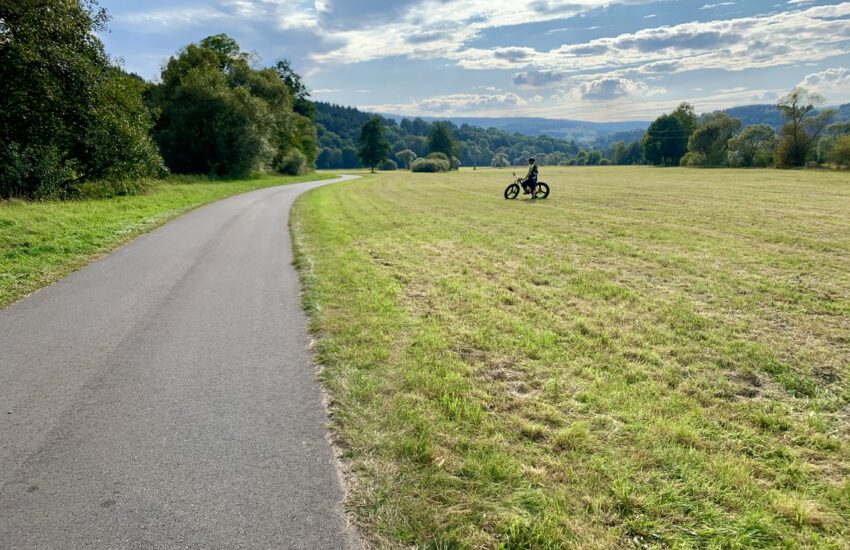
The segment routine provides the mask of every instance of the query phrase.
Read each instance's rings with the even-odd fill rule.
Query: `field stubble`
[[[542,169],[554,192],[548,201],[501,200],[510,172],[490,170],[439,175],[393,172],[313,191],[296,204],[293,227],[324,380],[332,396],[333,432],[348,465],[351,483],[350,508],[370,541],[381,547],[555,548],[570,547],[847,547],[850,530],[850,175],[837,173],[629,168]]]

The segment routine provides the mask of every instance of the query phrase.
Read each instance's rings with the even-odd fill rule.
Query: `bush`
[[[680,165],[684,167],[692,167],[690,168],[704,167],[707,161],[706,155],[700,152],[689,152],[683,156],[680,161]]]
[[[575,166],[577,165],[577,161],[576,158],[572,158],[568,160],[566,164],[568,166]]]
[[[611,161],[610,160],[606,158],[602,158],[599,163],[600,166],[607,166],[611,165]]]
[[[431,173],[449,171],[450,167],[448,160],[444,160],[437,158],[416,158],[411,164],[411,172],[424,172]]]
[[[277,170],[281,173],[291,175],[299,175],[305,173],[307,169],[307,158],[299,149],[294,149],[284,156],[277,167]]]
[[[394,171],[398,169],[398,164],[391,159],[387,159],[380,165],[380,170],[385,171]]]
[[[850,135],[845,135],[836,139],[836,140],[828,155],[828,160],[833,163],[840,165],[850,165]]]

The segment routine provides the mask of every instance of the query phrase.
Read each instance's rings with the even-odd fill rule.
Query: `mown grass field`
[[[265,177],[257,179],[212,182],[199,179],[191,183],[158,182],[152,185],[145,194],[104,199],[55,202],[0,201],[0,309],[34,291],[59,279],[105,253],[195,207],[239,193],[270,186],[335,177],[330,174],[311,174],[297,177]],[[193,181],[191,177],[181,181]]]
[[[348,506],[367,539],[377,547],[472,548],[848,548],[850,539],[850,174],[830,172],[596,168],[542,169],[553,190],[548,201],[506,201],[500,198],[511,172],[488,170],[443,175],[386,173],[309,192],[295,206],[293,227],[325,384],[331,393],[334,435],[346,459],[351,489]]]

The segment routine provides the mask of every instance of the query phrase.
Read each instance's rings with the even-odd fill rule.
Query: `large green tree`
[[[387,159],[390,151],[390,147],[384,135],[384,129],[381,117],[375,117],[371,118],[362,128],[360,134],[358,156],[363,164],[369,167],[373,173],[375,167]]]
[[[429,149],[430,153],[443,153],[449,159],[457,155],[457,147],[449,125],[444,122],[436,122],[431,125],[431,129],[429,135]]]
[[[0,2],[0,158],[0,196],[59,197],[72,195],[77,182],[112,177],[139,177],[159,173],[162,162],[149,136],[151,116],[141,97],[146,84],[111,65],[97,34],[105,29],[109,16],[92,0],[23,0]]]
[[[690,135],[688,143],[688,152],[680,163],[689,166],[719,167],[728,165],[728,141],[741,129],[741,120],[730,116],[722,112],[716,112],[704,116],[698,128]]]
[[[242,177],[254,172],[273,170],[286,173],[300,173],[312,167],[318,154],[316,130],[312,120],[294,111],[292,92],[276,69],[253,69],[249,63],[249,56],[241,51],[236,41],[226,35],[216,35],[188,46],[175,57],[170,58],[162,74],[162,82],[152,94],[152,100],[161,114],[156,127],[156,137],[168,166],[175,172],[208,174],[226,177]]]
[[[827,126],[834,115],[834,111],[828,109],[817,112],[816,107],[824,101],[822,97],[803,88],[798,87],[779,100],[777,107],[785,119],[785,123],[780,131],[780,140],[775,159],[777,166],[782,167],[794,167],[804,165],[811,153],[814,145],[822,131]]]
[[[775,149],[776,133],[772,126],[765,124],[758,124],[748,126],[735,136],[729,140],[729,163],[735,167],[765,167],[773,164],[773,153]]]
[[[662,115],[650,125],[642,141],[643,152],[646,160],[651,164],[665,166],[678,166],[687,149],[687,145],[690,134],[677,117],[672,115]]]

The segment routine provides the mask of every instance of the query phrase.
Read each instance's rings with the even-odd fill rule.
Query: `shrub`
[[[567,166],[575,166],[577,165],[577,161],[576,158],[572,158],[567,161]]]
[[[680,161],[680,165],[684,167],[692,167],[690,168],[705,167],[707,160],[706,155],[700,152],[689,152],[683,156]]]
[[[281,173],[291,175],[299,175],[305,173],[307,168],[307,158],[299,149],[292,149],[288,154],[284,156],[277,167],[277,170]]]
[[[380,165],[380,170],[387,171],[394,171],[398,169],[398,164],[391,159],[387,159]]]
[[[841,165],[846,165],[850,164],[850,135],[845,135],[838,138],[837,139],[829,153],[828,158],[830,162]]]
[[[448,161],[436,158],[416,158],[411,164],[411,171],[416,172],[424,172],[431,173],[449,171],[450,167]]]
[[[602,166],[607,166],[611,165],[611,161],[610,160],[606,158],[602,158],[599,162],[599,165]]]

